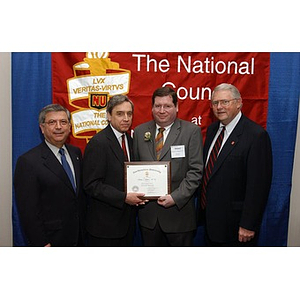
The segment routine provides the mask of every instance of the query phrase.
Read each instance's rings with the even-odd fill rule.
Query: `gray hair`
[[[69,122],[71,121],[71,116],[69,110],[62,106],[58,104],[50,104],[41,109],[41,110],[39,114],[39,124],[41,124],[45,123],[45,120],[47,113],[55,111],[55,112],[64,111],[67,115]]]
[[[109,99],[106,110],[106,112],[110,114],[111,116],[113,108],[118,105],[123,103],[124,102],[129,102],[131,104],[132,108],[132,113],[134,109],[134,105],[132,101],[125,95],[119,94],[120,95],[115,95]]]
[[[241,99],[241,95],[239,91],[234,85],[226,83],[222,83],[215,87],[212,94],[212,98],[213,100],[214,93],[221,90],[227,90],[231,92],[233,98],[236,99]]]

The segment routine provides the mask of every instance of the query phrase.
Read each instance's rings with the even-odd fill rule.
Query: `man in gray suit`
[[[194,199],[193,195],[198,187],[202,176],[203,162],[202,157],[203,145],[201,129],[194,124],[177,118],[178,108],[178,104],[176,92],[172,89],[168,87],[163,87],[158,89],[153,93],[152,100],[152,113],[154,119],[135,128],[134,137],[134,152],[135,160],[142,161],[171,161],[171,193],[167,195],[163,195],[156,200],[151,200],[139,209],[139,220],[143,242],[145,246],[192,246],[194,234],[196,229],[196,216]],[[163,146],[158,147],[158,153],[156,152],[157,136],[160,132],[160,128],[163,128]]]

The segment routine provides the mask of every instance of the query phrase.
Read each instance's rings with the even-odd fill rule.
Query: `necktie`
[[[220,150],[224,136],[225,126],[223,126],[221,131],[213,147],[211,152],[206,166],[204,170],[203,178],[202,182],[201,201],[201,205],[202,209],[204,209],[206,205],[206,188],[208,181],[209,178],[212,172],[213,168],[218,156],[218,154]]]
[[[159,160],[161,153],[161,151],[163,147],[163,133],[165,129],[166,128],[160,128],[158,129],[159,131],[157,135],[155,140],[156,148],[156,154],[157,160]]]
[[[75,191],[76,191],[75,180],[74,182],[74,177],[69,164],[66,159],[65,152],[66,151],[62,148],[58,150],[61,155],[61,159],[62,165],[68,176]]]
[[[123,134],[122,137],[122,148],[124,153],[125,159],[125,161],[129,161],[128,156],[128,155],[126,147],[125,138],[125,134]]]

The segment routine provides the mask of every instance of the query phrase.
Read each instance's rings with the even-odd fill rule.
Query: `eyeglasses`
[[[210,106],[212,107],[216,107],[220,104],[223,107],[227,107],[229,106],[231,101],[237,100],[238,99],[234,98],[232,99],[226,100],[228,99],[220,100],[215,100],[210,102]]]
[[[46,124],[51,127],[55,126],[59,123],[61,126],[65,126],[69,124],[69,121],[67,120],[62,119],[64,120],[49,120],[48,122],[44,122],[44,124]]]

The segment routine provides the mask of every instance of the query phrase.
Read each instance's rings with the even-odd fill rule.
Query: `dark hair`
[[[45,121],[45,120],[47,113],[55,111],[55,112],[64,111],[67,115],[69,122],[71,121],[71,116],[69,110],[62,106],[58,104],[50,104],[41,109],[40,113],[39,114],[39,124],[43,124]]]
[[[121,95],[115,95],[109,99],[106,110],[106,112],[110,114],[111,116],[113,108],[118,105],[123,103],[124,102],[129,102],[131,104],[132,108],[132,113],[134,109],[134,105],[132,101],[125,95],[119,94]]]
[[[176,106],[178,101],[176,92],[171,88],[166,86],[164,87],[162,87],[155,90],[152,96],[152,106],[153,106],[155,101],[155,97],[162,97],[170,95],[171,96],[173,100],[173,104]]]

